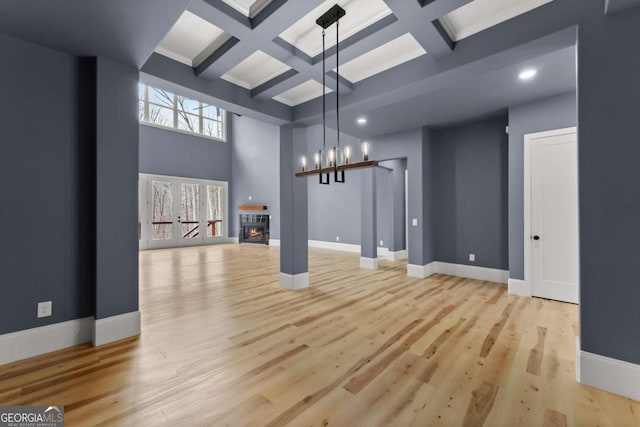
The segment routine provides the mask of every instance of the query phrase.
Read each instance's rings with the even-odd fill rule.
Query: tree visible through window
[[[155,87],[139,84],[139,121],[155,125],[206,136],[225,141],[226,137],[225,130],[225,111],[219,108],[201,101],[190,99]]]

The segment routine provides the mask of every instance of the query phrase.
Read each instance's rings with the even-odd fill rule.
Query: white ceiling
[[[475,0],[462,7],[449,13],[440,19],[440,21],[449,34],[452,40],[457,41],[465,38],[510,19],[543,5],[549,3],[554,0]]]
[[[314,80],[308,80],[308,81],[284,92],[277,96],[273,97],[273,99],[292,107],[323,95],[322,94],[322,84]],[[332,92],[331,89],[327,88],[326,93]]]
[[[374,75],[389,69],[427,53],[424,49],[409,32],[399,37],[376,48],[340,66],[340,75],[344,77],[351,82],[355,83]]]
[[[237,65],[226,73],[221,78],[242,87],[250,90],[268,81],[289,70],[291,68],[283,63],[259,50],[258,50]]]
[[[222,0],[227,4],[237,10],[244,15],[251,18],[255,17],[264,7],[269,4],[272,0]]]
[[[350,36],[365,28],[384,17],[392,13],[383,0],[327,0],[318,7],[280,34],[280,38],[312,57],[322,53],[322,28],[316,24],[316,20],[336,3],[346,10],[346,15],[340,19],[340,40],[345,40]],[[331,26],[326,31],[325,41],[327,49],[335,44],[335,26]]]
[[[185,11],[155,49],[156,52],[187,65],[194,67],[198,65],[225,42],[231,37],[216,26],[188,11]]]

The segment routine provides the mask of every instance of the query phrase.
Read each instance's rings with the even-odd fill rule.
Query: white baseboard
[[[280,239],[269,239],[269,246],[272,247],[280,247]]]
[[[289,290],[298,290],[310,287],[309,286],[309,273],[301,273],[293,275],[285,273],[279,272],[279,283],[281,288]]]
[[[312,240],[308,240],[308,246],[318,248],[335,250],[356,253],[361,253],[360,245],[350,244],[335,242],[331,242]]]
[[[377,257],[386,259],[388,256],[389,251],[388,248],[384,247],[378,247],[377,250]]]
[[[378,260],[377,258],[373,258],[361,257],[360,260],[360,267],[362,268],[374,270],[378,269]]]
[[[635,400],[640,401],[640,365],[619,360],[583,351],[578,346],[577,351],[576,360],[577,380],[583,384],[594,387]]]
[[[508,293],[514,295],[528,297],[532,296],[530,287],[526,281],[518,279],[508,278]]]
[[[127,338],[140,335],[141,331],[141,324],[140,311],[136,311],[100,319],[95,320],[93,339],[94,347]]]
[[[407,275],[411,277],[422,278],[427,278],[435,273],[434,268],[434,262],[425,265],[421,265],[407,264]]]
[[[387,260],[392,261],[397,261],[407,259],[407,251],[405,250],[401,250],[399,251],[388,251],[387,258]]]
[[[92,337],[94,317],[86,317],[16,332],[0,335],[0,365],[58,350],[80,344],[87,343],[92,341]]]
[[[508,271],[504,270],[469,265],[448,263],[444,262],[436,261],[434,267],[435,273],[443,274],[462,277],[479,280],[483,280],[507,284],[508,278]]]
[[[578,335],[576,338],[576,353],[575,362],[576,380],[577,382],[581,382],[581,376],[580,371],[581,373],[580,354],[581,350],[580,343],[580,338]]]

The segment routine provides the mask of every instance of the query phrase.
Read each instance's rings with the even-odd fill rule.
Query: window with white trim
[[[188,98],[154,87],[139,83],[139,98],[138,109],[140,122],[146,124],[198,135],[226,142],[226,125],[225,120],[226,114],[225,110],[204,102]]]

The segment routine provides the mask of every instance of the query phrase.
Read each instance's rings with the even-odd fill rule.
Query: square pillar
[[[360,264],[361,268],[378,269],[377,250],[377,197],[376,168],[369,168],[363,169],[361,177],[362,188],[361,201],[362,205],[361,210],[361,257]]]
[[[298,290],[309,287],[308,264],[308,222],[307,177],[295,177],[295,172],[300,169],[300,160],[306,151],[306,129],[286,125],[280,127],[280,216],[281,220],[280,227],[280,270],[279,279],[280,287],[290,290]]]

